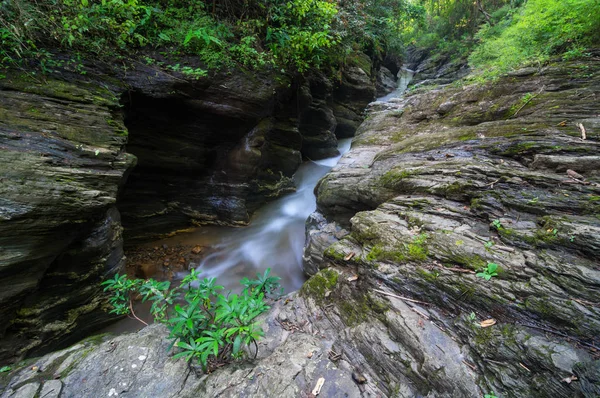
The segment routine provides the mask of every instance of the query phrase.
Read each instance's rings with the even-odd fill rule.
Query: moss
[[[424,269],[418,267],[417,272],[422,278],[428,282],[433,283],[435,283],[439,276],[439,272],[435,271],[430,272]]]
[[[374,245],[371,249],[367,255],[366,258],[367,261],[374,261],[383,257],[384,252],[383,247],[379,245]]]
[[[379,182],[384,186],[388,188],[395,188],[398,184],[398,183],[414,174],[414,173],[407,170],[398,170],[394,169],[389,171],[382,176]]]
[[[348,326],[352,327],[364,322],[368,322],[374,317],[385,323],[385,312],[390,308],[385,302],[374,299],[365,293],[360,295],[355,295],[352,300],[344,300],[338,303],[337,307],[338,307],[341,319]]]
[[[414,261],[426,261],[428,254],[428,249],[426,245],[428,237],[428,235],[424,233],[414,236],[411,242],[407,244],[405,243],[399,247],[387,248],[380,244],[373,246],[366,258],[367,261],[386,260],[397,262]]]
[[[324,255],[328,258],[332,259],[333,260],[343,260],[346,258],[345,257],[344,253],[340,252],[337,251],[335,247],[337,245],[331,245],[325,250]]]
[[[320,271],[305,282],[300,291],[300,294],[304,297],[309,297],[314,299],[318,302],[321,302],[325,297],[326,293],[336,286],[339,274],[334,270],[329,268]]]

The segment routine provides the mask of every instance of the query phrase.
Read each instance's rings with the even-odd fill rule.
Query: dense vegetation
[[[600,40],[600,3],[596,0],[328,0],[223,0],[187,1],[179,0],[2,0],[0,4],[0,66],[34,65],[45,72],[59,65],[85,73],[80,60],[87,57],[115,59],[142,57],[149,63],[161,62],[162,66],[195,77],[205,76],[208,70],[235,67],[258,69],[273,67],[289,72],[304,72],[314,67],[335,72],[353,50],[364,51],[376,61],[389,53],[402,54],[406,47],[435,48],[435,53],[469,58],[470,64],[492,77],[529,61],[543,62],[552,55],[579,56]]]
[[[600,44],[600,2],[596,0],[452,0],[417,0],[426,10],[426,16],[404,31],[402,41],[423,48],[436,48],[438,54],[451,54],[455,56],[468,56],[471,67],[488,77],[493,77],[526,63],[543,63],[551,56],[562,54],[566,57],[583,56],[587,48]]]
[[[108,56],[115,57],[130,56],[140,49],[156,49],[173,59],[182,55],[197,55],[201,66],[207,69],[242,65],[253,69],[270,65],[302,72],[311,67],[339,64],[357,46],[375,56],[382,54],[391,46],[398,45],[399,32],[408,22],[422,14],[421,8],[406,0],[376,1],[349,0],[338,3],[324,0],[275,0],[257,1],[239,0],[192,2],[180,0],[6,0],[1,3],[0,18],[1,59],[4,64],[16,64],[24,58],[36,58],[42,67],[52,67],[53,59],[48,50],[68,52],[76,58],[81,55]],[[188,69],[184,73],[203,75],[202,68]]]

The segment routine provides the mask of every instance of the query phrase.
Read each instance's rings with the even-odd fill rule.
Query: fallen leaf
[[[567,382],[565,383],[569,384],[573,381],[578,380],[577,376],[573,375],[569,376],[571,377],[567,377],[561,380],[563,382]]]
[[[573,170],[569,169],[566,172],[570,177],[583,180],[585,179],[582,175]]]
[[[492,318],[485,320],[480,323],[480,326],[483,328],[489,327],[494,325],[496,324],[496,320]]]
[[[198,245],[197,245],[193,247],[191,251],[194,254],[198,254],[202,251],[202,247]]]
[[[349,253],[344,259],[344,261],[348,261],[354,257],[355,255],[355,253],[353,252]]]
[[[581,138],[582,140],[586,140],[586,131],[584,125],[580,123],[577,124],[581,132]]]
[[[359,278],[358,277],[357,275],[353,275],[353,276],[347,278],[347,280],[350,282],[355,281]]]
[[[566,120],[561,122],[556,126],[558,126],[563,127],[567,125],[567,121]]]
[[[318,379],[316,384],[313,390],[312,389],[312,394],[316,396],[320,393],[322,387],[325,381],[325,378],[322,377]]]

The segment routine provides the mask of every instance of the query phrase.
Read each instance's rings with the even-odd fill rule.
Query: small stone
[[[147,358],[146,357],[145,355],[140,355],[138,358],[138,360],[143,361]]]
[[[198,254],[202,252],[202,247],[198,245],[197,245],[193,247],[191,251],[194,254]]]
[[[136,367],[137,369],[137,365],[136,364],[132,364],[131,367],[135,369]]]

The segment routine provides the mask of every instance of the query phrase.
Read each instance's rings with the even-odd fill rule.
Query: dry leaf
[[[496,324],[496,320],[492,318],[485,320],[480,323],[480,326],[483,328],[489,327],[494,325]]]
[[[563,382],[567,382],[565,383],[569,384],[573,381],[578,380],[577,376],[573,375],[569,376],[571,377],[567,377],[561,380]]]
[[[201,246],[197,245],[193,247],[191,251],[194,254],[199,254],[203,250]]]
[[[359,278],[358,277],[357,275],[353,275],[353,276],[347,278],[347,280],[350,282],[355,281]]]
[[[586,140],[586,131],[584,126],[580,123],[577,124],[581,132],[581,136],[582,140]]]
[[[566,172],[570,177],[583,180],[585,179],[582,175],[573,170],[569,169]]]
[[[312,389],[312,394],[316,396],[320,393],[322,387],[325,381],[325,378],[321,377],[322,378],[319,378],[313,390]]]
[[[355,253],[353,252],[349,253],[344,259],[345,261],[349,261],[351,259],[355,256]]]
[[[567,125],[567,121],[566,120],[561,122],[556,126],[558,126],[563,127]]]

